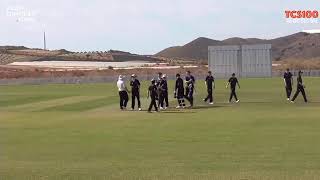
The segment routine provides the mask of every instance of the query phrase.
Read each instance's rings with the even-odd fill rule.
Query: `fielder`
[[[207,102],[209,99],[209,104],[211,104],[212,106],[213,102],[213,89],[215,88],[214,77],[213,78],[212,73],[213,72],[209,71],[207,76],[205,80],[205,84],[207,88],[207,92],[208,94],[206,98],[202,100],[205,102]]]
[[[153,79],[152,81],[151,79],[151,84],[148,89],[148,94],[147,96],[148,100],[150,96],[151,97],[151,101],[148,109],[148,112],[151,112],[153,106],[156,109],[154,110],[158,112],[158,109],[156,100],[158,96],[157,91],[156,81]]]
[[[301,71],[298,72],[297,83],[297,89],[295,94],[291,101],[293,104],[295,100],[299,94],[301,92],[303,96],[304,100],[307,103],[308,102],[305,91],[305,85],[303,83],[302,76],[303,72]]]
[[[160,110],[167,109],[169,107],[168,92],[168,88],[167,81],[166,77],[167,77],[165,73],[162,77],[162,78],[160,82]],[[164,105],[165,102],[165,107]]]
[[[293,76],[289,69],[288,68],[284,74],[283,79],[284,77],[284,81],[286,92],[288,102],[289,101],[291,96],[293,83]]]
[[[192,76],[190,71],[187,71],[186,73],[185,82],[186,84],[185,97],[189,102],[190,103],[190,107],[193,107],[193,95],[195,87],[194,84],[195,84],[195,80],[194,76]]]
[[[161,92],[160,85],[160,84],[162,80],[162,72],[158,72],[158,76],[156,80],[155,78],[155,84],[157,88],[157,99],[156,97],[157,106],[160,107]]]
[[[138,106],[138,110],[141,111],[142,109],[141,110],[140,94],[140,83],[135,74],[132,74],[131,78],[130,87],[131,85],[132,98],[132,102],[131,107],[133,111],[135,108],[135,101],[137,98]]]
[[[176,82],[175,86],[174,97],[177,98],[178,104],[177,109],[180,108],[185,108],[184,93],[184,84],[182,78],[181,79],[180,74],[176,74]]]
[[[236,77],[234,72],[232,75],[232,78],[231,76],[227,83],[226,87],[227,89],[230,84],[231,93],[230,94],[229,102],[230,104],[233,97],[234,97],[236,101],[237,104],[239,101],[238,97],[237,99],[236,90],[236,86],[237,84],[240,90],[240,85],[237,78]]]

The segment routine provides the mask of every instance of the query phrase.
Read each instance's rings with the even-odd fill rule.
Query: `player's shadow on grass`
[[[170,114],[174,114],[187,113],[195,113],[197,112],[189,111],[174,111],[170,110],[172,111],[168,110],[170,111],[161,111],[160,113]]]
[[[274,102],[270,101],[247,101],[243,102],[243,101],[237,104],[242,104],[240,103],[245,104],[269,104]]]
[[[178,113],[176,114],[180,113],[178,114],[183,113],[197,113],[195,112],[189,111],[193,109],[189,109],[185,108],[187,109],[179,109],[181,110],[175,109],[171,109],[163,110],[156,112],[157,111],[152,111],[149,113],[159,113],[163,114],[161,113],[173,114]],[[140,112],[148,113],[148,111],[146,110],[141,110]],[[136,111],[126,111],[129,112],[138,112]]]
[[[195,110],[198,109],[212,109],[219,108],[230,107],[228,106],[214,105],[216,106],[196,106],[190,109],[190,110],[195,109]]]
[[[161,111],[161,113],[197,113],[191,110],[207,109],[213,109],[217,108],[230,107],[228,106],[214,105],[216,106],[195,106],[191,108],[179,109],[174,110],[174,109],[169,110],[165,111]]]

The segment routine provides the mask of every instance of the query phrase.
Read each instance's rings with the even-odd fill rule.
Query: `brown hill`
[[[301,32],[287,36],[274,39],[267,40],[263,39],[251,38],[245,39],[237,37],[226,39],[222,41],[219,41],[201,37],[183,46],[170,47],[154,55],[157,56],[170,58],[174,58],[197,59],[206,60],[208,56],[207,50],[208,46],[223,45],[231,45],[254,44],[258,44],[267,43],[272,44],[272,48],[273,60],[296,59],[309,59],[316,58],[320,57],[320,34],[310,34]]]
[[[0,51],[9,50],[24,50],[29,49],[27,47],[23,46],[0,46]]]
[[[306,59],[319,58],[320,56],[320,34],[319,34],[297,33],[292,35],[275,39],[269,41],[273,46],[273,56],[275,60],[292,59]]]
[[[190,59],[206,59],[207,57],[207,52],[208,46],[222,45],[220,41],[218,41],[202,37],[200,37],[189,43],[183,46],[177,46],[168,48],[156,54],[156,56],[169,57],[174,57]]]
[[[100,51],[84,52],[71,52],[64,49],[56,50],[45,50],[33,48],[32,49],[21,46],[0,46],[0,65],[4,65],[20,61],[99,61],[103,62],[114,61],[118,62],[125,61],[140,61],[157,62],[161,60],[157,58],[150,56],[134,54],[127,52],[115,50],[106,51],[104,52]]]
[[[223,45],[234,45],[249,44],[254,44],[265,43],[266,40],[259,39],[255,38],[251,38],[245,39],[237,37],[233,37],[235,38],[224,39],[226,40],[221,41]]]

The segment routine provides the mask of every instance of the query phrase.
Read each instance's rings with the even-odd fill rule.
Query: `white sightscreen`
[[[242,77],[271,77],[272,70],[271,55],[271,45],[269,44],[264,44],[260,45],[244,45],[241,47],[242,61]]]
[[[214,73],[216,77],[220,77],[222,78],[230,76],[233,72],[234,73],[240,74],[239,73],[238,67],[239,68],[238,58],[240,54],[240,47],[238,46],[210,46],[209,49],[208,55],[209,59],[209,71],[210,69]]]
[[[231,46],[210,46],[208,49],[208,58],[209,70],[213,71],[215,76],[221,78],[225,78],[230,77],[232,73],[236,73],[240,77],[271,77],[272,73],[271,52],[271,45],[267,44],[260,45],[253,45]]]

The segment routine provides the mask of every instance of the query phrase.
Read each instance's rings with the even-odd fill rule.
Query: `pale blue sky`
[[[87,50],[103,50],[116,49],[143,54],[152,54],[170,46],[182,45],[200,36],[220,40],[231,37],[243,37],[272,38],[292,34],[307,29],[320,29],[320,18],[318,24],[288,24],[284,17],[284,10],[290,9],[315,10],[320,11],[320,5],[319,0],[310,0],[306,1],[296,0],[245,0],[239,1],[229,0],[114,0],[9,0],[0,0],[0,45],[20,45],[42,48],[42,32],[44,25],[47,33],[48,49],[55,49],[63,48],[76,51]],[[20,8],[20,15],[24,14],[31,17],[20,18],[7,13]]]

